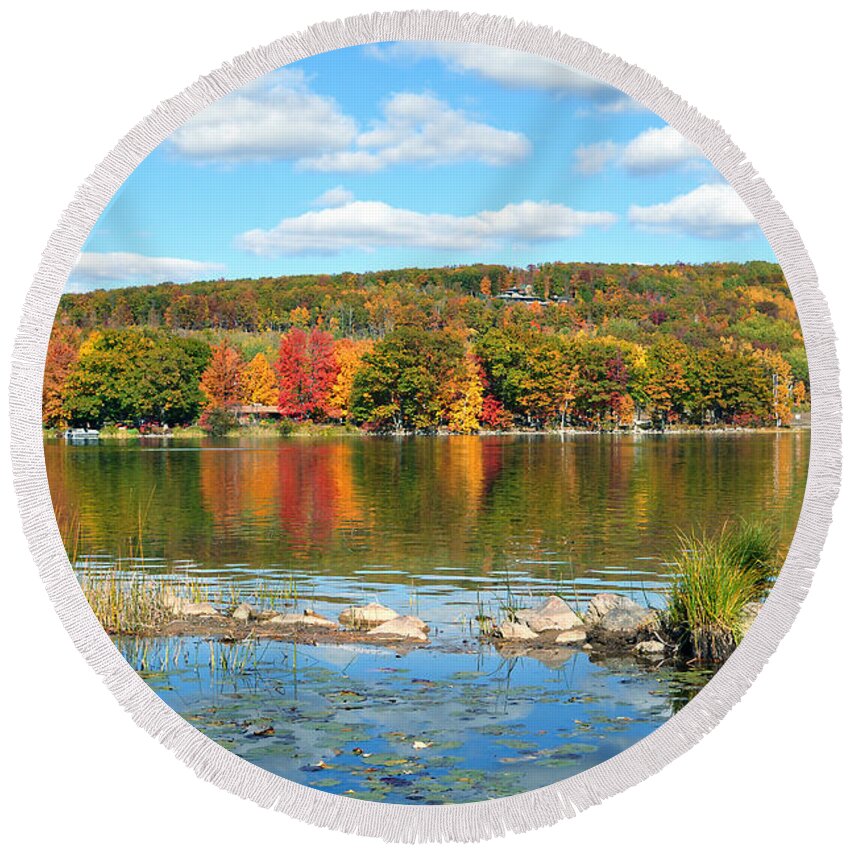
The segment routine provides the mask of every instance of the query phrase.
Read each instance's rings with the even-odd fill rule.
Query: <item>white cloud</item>
[[[369,151],[341,151],[332,153],[327,153],[320,156],[299,160],[296,166],[301,170],[332,173],[372,173],[380,170],[386,165],[379,157]]]
[[[350,190],[343,186],[337,186],[327,190],[312,201],[311,206],[318,208],[329,208],[342,206],[354,200],[354,195]]]
[[[178,154],[198,162],[228,165],[291,159],[299,169],[326,172],[374,172],[396,163],[417,163],[435,165],[477,160],[491,165],[503,165],[523,159],[531,148],[524,134],[494,127],[477,120],[429,94],[395,93],[382,105],[383,117],[364,132],[353,118],[343,113],[334,99],[312,92],[302,71],[285,68],[272,73],[209,106],[173,133],[168,143]]]
[[[213,103],[174,132],[169,143],[181,154],[196,161],[230,164],[241,162],[295,159],[310,155],[345,149],[357,134],[357,126],[352,118],[342,113],[334,99],[311,92],[302,73],[291,69],[284,69],[265,76],[255,83]]]
[[[659,128],[651,128],[644,131],[626,145],[621,156],[622,166],[632,173],[654,174],[674,168],[683,164],[704,158],[698,147],[686,139],[670,125]]]
[[[609,140],[578,147],[574,152],[575,162],[575,170],[580,174],[587,176],[599,173],[611,162],[619,157],[620,147],[614,142]]]
[[[237,247],[258,255],[271,257],[288,254],[335,254],[346,250],[371,251],[381,248],[422,248],[438,250],[476,252],[516,243],[534,243],[578,237],[587,227],[606,227],[616,222],[616,216],[609,212],[577,211],[563,205],[528,201],[508,205],[497,211],[484,211],[468,216],[417,212],[393,207],[378,201],[356,201],[340,207],[312,211],[284,220],[269,230],[255,229],[237,237]]]
[[[618,165],[633,175],[653,175],[677,169],[692,167],[700,164],[709,165],[699,149],[669,125],[661,128],[649,128],[624,145],[619,145],[610,140],[597,142],[577,148],[574,152],[574,168],[579,174],[590,175],[598,173],[610,164]]]
[[[355,141],[355,150],[342,150],[301,159],[298,164],[300,169],[329,172],[374,172],[390,165],[402,163],[418,163],[426,165],[441,165],[475,160],[498,167],[523,159],[530,150],[530,143],[523,134],[497,128],[475,120],[432,95],[404,92],[394,94],[383,105],[383,119],[372,124],[370,129],[358,135]]]
[[[631,223],[642,229],[657,233],[683,235],[711,239],[724,239],[750,235],[756,227],[755,221],[743,201],[729,184],[704,184],[685,194],[675,197],[670,201],[645,207],[634,205],[629,208],[628,218]]]
[[[598,80],[561,63],[521,51],[511,49],[481,45],[446,42],[411,42],[397,42],[387,46],[369,46],[368,53],[376,58],[417,60],[431,58],[439,59],[452,70],[461,73],[470,72],[510,88],[535,88],[562,95],[573,94],[608,100],[615,96],[617,90]]]
[[[617,99],[595,104],[594,108],[594,112],[609,115],[626,114],[648,112],[650,111],[640,103],[627,95],[623,95]]]
[[[115,286],[158,283],[167,281],[181,283],[219,276],[225,270],[223,265],[178,258],[146,256],[134,253],[118,252],[101,253],[93,252],[82,252],[69,278],[69,289],[78,291]]]

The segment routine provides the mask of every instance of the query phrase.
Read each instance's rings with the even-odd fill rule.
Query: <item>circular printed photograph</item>
[[[43,393],[44,454],[56,519],[73,569],[92,611],[128,663],[164,702],[212,741],[265,771],[332,795],[419,807],[484,801],[541,788],[605,762],[657,729],[694,698],[745,638],[784,563],[802,505],[811,439],[807,358],[795,306],[781,268],[746,204],[693,143],[624,93],[566,66],[518,51],[460,43],[412,41],[370,44],[316,55],[264,75],[192,116],[140,163],[94,225],[60,299],[46,359]]]

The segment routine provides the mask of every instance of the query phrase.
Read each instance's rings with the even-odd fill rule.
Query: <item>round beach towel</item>
[[[830,321],[801,241],[772,195],[721,130],[641,71],[570,37],[501,19],[424,12],[380,15],[323,25],[241,56],[165,103],[121,141],[78,194],[49,243],[18,339],[12,389],[13,451],[22,514],[37,563],[68,632],[126,709],[205,778],[240,795],[316,824],[398,840],[475,839],[554,822],[637,782],[689,747],[739,698],[794,618],[824,537],[837,482],[837,374]]]

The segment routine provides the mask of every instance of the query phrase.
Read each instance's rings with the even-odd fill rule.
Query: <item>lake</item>
[[[81,532],[67,543],[78,571],[154,575],[194,586],[222,605],[234,594],[265,604],[293,601],[334,618],[346,604],[376,601],[426,620],[432,628],[430,645],[403,655],[377,646],[294,646],[268,640],[237,645],[197,639],[115,638],[123,654],[165,701],[217,742],[274,773],[333,792],[369,799],[424,804],[478,800],[549,784],[609,758],[653,730],[696,693],[713,671],[672,669],[627,658],[601,660],[581,651],[560,649],[532,656],[505,657],[478,642],[473,619],[481,611],[498,617],[507,593],[525,603],[554,591],[578,608],[602,589],[624,593],[645,604],[662,605],[678,531],[715,530],[739,517],[770,520],[780,531],[783,547],[790,543],[803,498],[809,450],[808,430],[647,435],[543,435],[302,438],[212,441],[106,441],[85,447],[45,441],[47,473],[61,528],[73,516]]]

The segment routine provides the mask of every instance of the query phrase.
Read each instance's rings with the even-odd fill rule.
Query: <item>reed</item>
[[[476,592],[476,613],[472,620],[477,624],[478,635],[480,638],[487,639],[493,637],[496,631],[496,621],[490,609],[486,608],[481,598],[480,593]],[[470,633],[472,633],[472,628],[470,623]]]
[[[136,577],[128,579],[111,570],[108,574],[94,574],[82,573],[77,576],[87,601],[104,629],[110,634],[134,634],[161,626],[172,618],[173,604],[173,592],[170,586],[158,579]]]
[[[219,672],[225,674],[244,675],[247,670],[256,666],[256,643],[252,641],[228,644],[218,642],[208,641],[209,661],[210,670],[213,675]]]
[[[666,630],[676,642],[681,652],[698,661],[718,662],[727,659],[743,637],[747,606],[764,598],[776,575],[777,551],[777,534],[768,527],[752,523],[743,523],[733,528],[726,527],[714,538],[704,534],[679,535],[680,554],[675,560],[676,574],[668,594],[667,609],[664,617]]]
[[[82,535],[82,530],[78,512],[69,513],[59,506],[55,512],[58,527],[70,564],[74,565],[78,561]]]
[[[731,530],[724,530],[725,540],[724,545],[727,551],[730,562],[752,575],[760,590],[766,593],[772,585],[778,572],[778,532],[774,527],[761,523],[742,520]]]

